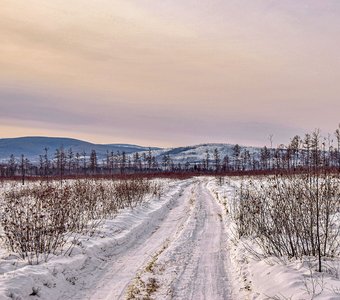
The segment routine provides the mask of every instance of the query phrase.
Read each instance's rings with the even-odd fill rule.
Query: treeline
[[[220,152],[217,148],[210,152],[206,151],[201,161],[182,160],[177,162],[169,153],[156,157],[152,150],[130,154],[123,152],[107,152],[105,156],[99,158],[95,150],[88,153],[84,152],[80,153],[61,147],[50,154],[48,148],[44,149],[37,162],[30,162],[23,153],[19,159],[11,155],[8,161],[0,164],[0,178],[8,178],[20,176],[23,178],[35,176],[44,177],[63,177],[76,176],[83,177],[100,175],[107,176],[121,174],[172,173],[203,173],[245,174],[254,173],[260,174],[267,173],[274,173],[278,171],[299,172],[308,171],[315,168],[340,171],[340,126],[333,135],[322,137],[319,130],[307,134],[303,137],[294,136],[288,145],[281,145],[277,147],[249,148],[240,146],[236,144],[226,155]]]

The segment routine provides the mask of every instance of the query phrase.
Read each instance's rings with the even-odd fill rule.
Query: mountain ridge
[[[226,155],[231,155],[235,144],[219,143],[204,143],[193,145],[178,147],[161,148],[157,147],[148,147],[131,144],[97,144],[73,138],[34,136],[26,136],[28,137],[5,138],[0,139],[0,161],[8,161],[12,153],[18,160],[23,153],[32,163],[39,161],[39,156],[44,154],[47,147],[49,159],[53,159],[56,149],[63,147],[67,152],[71,147],[74,154],[78,152],[81,156],[85,152],[88,157],[93,149],[95,150],[99,160],[106,159],[107,151],[116,153],[119,152],[124,152],[128,155],[138,152],[142,155],[143,153],[147,154],[150,148],[153,154],[160,163],[164,156],[170,156],[174,163],[182,163],[186,162],[195,163],[199,162],[206,158],[207,152],[210,153],[211,159],[215,149],[217,149],[221,159]],[[252,152],[258,152],[260,147],[240,146],[242,149],[246,149]]]
[[[113,143],[109,144],[98,144],[78,139],[65,137],[30,136],[23,136],[25,137],[5,138],[0,138],[0,160],[4,161],[9,158],[12,154],[17,158],[24,154],[29,159],[35,161],[40,157],[38,156],[44,154],[46,147],[48,150],[49,155],[51,158],[56,150],[62,147],[66,150],[72,148],[73,153],[80,152],[78,153],[86,152],[88,155],[93,150],[97,151],[98,156],[104,156],[107,151],[120,152],[125,152],[128,154],[142,151],[146,151],[150,148],[148,147],[131,144],[118,144]],[[162,148],[154,147],[150,147],[153,150],[159,150]]]

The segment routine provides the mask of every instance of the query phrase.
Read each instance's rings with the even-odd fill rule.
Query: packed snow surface
[[[123,299],[133,295],[138,298],[138,296],[147,295],[157,299],[230,299],[230,293],[227,275],[224,266],[226,259],[225,249],[223,242],[225,237],[222,224],[218,214],[220,209],[208,193],[203,182],[199,181],[194,181],[182,185],[181,189],[178,194],[163,207],[162,212],[156,215],[143,224],[143,229],[130,237],[128,245],[122,247],[118,246],[112,249],[102,268],[91,279],[91,283],[87,282],[80,292],[74,294],[70,299]],[[154,282],[157,288],[151,293],[143,289],[148,282]]]
[[[293,261],[270,258],[261,259],[252,256],[246,249],[252,246],[251,241],[241,241],[236,238],[233,231],[233,224],[230,218],[234,191],[239,183],[225,181],[221,184],[214,178],[194,178],[186,180],[167,180],[163,182],[166,187],[162,197],[151,197],[143,204],[133,209],[122,210],[113,220],[106,220],[93,236],[82,236],[70,256],[54,256],[48,262],[37,265],[29,265],[3,249],[0,254],[0,299],[68,299],[72,300],[91,299],[191,299],[195,300],[234,299],[323,299],[340,299],[340,282],[336,276],[329,274],[318,275],[309,268],[306,261]],[[338,262],[334,261],[331,266],[340,270]]]

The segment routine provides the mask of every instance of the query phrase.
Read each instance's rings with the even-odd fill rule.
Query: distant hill
[[[155,156],[158,161],[161,161],[162,157],[168,154],[174,163],[183,163],[187,162],[192,163],[201,163],[203,159],[206,159],[207,151],[209,154],[209,159],[212,160],[214,159],[213,154],[215,149],[217,149],[221,160],[227,155],[231,156],[233,153],[234,144],[212,143],[207,144],[203,144],[191,146],[181,147],[162,149],[156,149],[152,151],[152,155]],[[252,154],[258,155],[260,148],[257,147],[241,146],[242,150],[246,149]]]
[[[92,150],[96,151],[99,159],[105,157],[107,151],[120,152],[124,151],[128,154],[142,151],[146,151],[150,148],[136,145],[124,144],[96,144],[76,139],[69,138],[47,137],[20,137],[18,138],[6,138],[0,139],[0,161],[8,160],[12,153],[17,159],[23,154],[33,162],[38,160],[40,155],[44,154],[44,149],[48,148],[49,156],[52,158],[57,148],[64,147],[65,151],[71,147],[74,153],[78,152],[80,153],[85,152],[89,155]],[[160,150],[160,148],[153,147],[152,150]]]
[[[76,139],[68,138],[40,137],[22,137],[18,138],[10,138],[0,139],[0,161],[8,161],[12,153],[18,160],[23,153],[31,162],[38,162],[40,155],[44,154],[44,149],[48,148],[49,159],[53,158],[57,148],[63,147],[66,151],[71,147],[74,153],[85,153],[89,156],[92,150],[95,150],[100,161],[106,157],[107,151],[116,153],[121,151],[131,155],[138,152],[142,155],[145,151],[146,155],[150,147],[127,144],[96,144]],[[191,146],[168,148],[164,148],[151,147],[152,154],[160,163],[165,155],[169,155],[171,159],[174,163],[183,163],[187,162],[194,163],[201,163],[203,159],[206,159],[207,150],[212,161],[213,159],[213,153],[216,148],[221,159],[227,155],[231,156],[235,145],[231,144],[213,143],[209,144],[203,144]],[[255,147],[242,147],[242,149],[246,149],[251,153],[259,154],[260,149]]]

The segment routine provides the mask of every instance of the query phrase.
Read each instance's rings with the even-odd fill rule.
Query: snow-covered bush
[[[312,173],[296,175],[282,174],[265,177],[261,180],[250,180],[240,186],[234,214],[239,236],[255,237],[264,254],[270,255],[291,257],[314,256],[318,257],[325,256],[336,256],[340,255],[339,233],[340,229],[340,179],[338,174]],[[319,269],[321,271],[321,259]]]
[[[42,182],[38,184],[22,187],[15,187],[4,194],[1,210],[1,224],[3,228],[5,245],[11,250],[30,263],[38,263],[42,260],[47,260],[50,255],[62,252],[65,243],[78,235],[93,231],[94,227],[98,226],[103,219],[113,217],[120,208],[133,207],[142,202],[146,195],[160,193],[160,186],[143,179],[122,180],[116,182],[112,181],[94,180],[85,180],[67,181],[62,185],[52,182]]]
[[[75,227],[79,227],[78,222],[73,214],[75,210],[72,201],[70,189],[68,187],[62,188],[57,188],[50,185],[43,185],[38,187],[26,188],[19,190],[12,190],[5,195],[1,220],[5,236],[5,243],[11,250],[19,254],[21,258],[26,259],[31,263],[39,261],[42,255],[46,260],[49,255],[63,246],[66,241],[66,233],[73,230]]]
[[[123,208],[127,206],[127,205],[132,208],[136,206],[137,204],[141,202],[145,194],[152,194],[156,196],[160,196],[161,189],[158,184],[153,184],[149,181],[142,179],[138,178],[133,180],[124,180],[118,181],[114,184],[114,188],[115,198],[118,202],[118,208]]]

